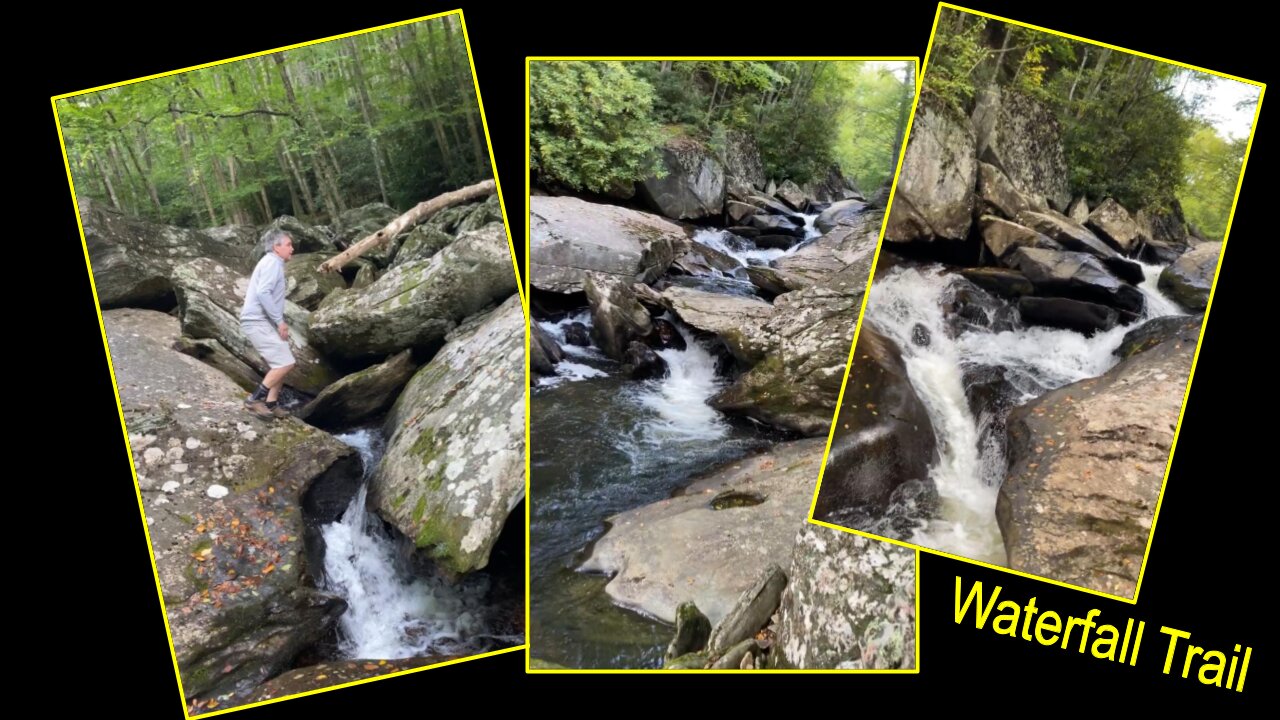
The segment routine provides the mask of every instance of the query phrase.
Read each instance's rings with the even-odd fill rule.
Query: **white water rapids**
[[[1002,332],[970,330],[951,338],[941,305],[950,285],[961,278],[938,270],[896,269],[873,284],[865,315],[900,346],[911,383],[927,410],[938,441],[939,460],[929,471],[938,493],[939,509],[933,517],[919,523],[910,541],[923,546],[1001,565],[1008,562],[995,516],[996,498],[1007,466],[1001,443],[991,440],[983,444],[981,429],[991,418],[975,418],[970,409],[963,381],[964,369],[976,366],[991,366],[1004,369],[1007,378],[1020,394],[1019,403],[1067,384],[1103,374],[1118,361],[1112,354],[1127,333],[1151,318],[1183,312],[1155,288],[1161,266],[1142,265],[1147,281],[1139,286],[1146,298],[1146,312],[1139,321],[1088,337],[1073,331],[1030,326]],[[927,329],[931,340],[924,348],[911,340],[917,324]]]
[[[706,228],[696,231],[693,240],[735,258],[742,266],[757,265],[768,265],[775,260],[794,253],[810,241],[822,235],[814,225],[817,214],[802,215],[804,219],[804,237],[788,249],[772,248],[759,248],[749,239],[743,238],[721,229]]]
[[[321,528],[325,546],[324,589],[345,598],[349,607],[339,620],[340,651],[346,658],[391,659],[481,651],[474,643],[484,630],[479,607],[483,600],[479,587],[450,587],[437,580],[412,577],[405,547],[385,530],[381,519],[366,508],[367,479],[383,451],[383,442],[376,430],[362,429],[335,437],[358,450],[365,467],[365,480],[340,519]]]

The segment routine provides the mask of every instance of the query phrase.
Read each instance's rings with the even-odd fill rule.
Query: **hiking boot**
[[[269,411],[274,419],[283,419],[291,417],[291,413],[282,406],[278,404],[274,406],[268,406]]]
[[[274,419],[275,416],[270,408],[261,400],[246,400],[244,404],[245,409],[260,418],[267,419]]]

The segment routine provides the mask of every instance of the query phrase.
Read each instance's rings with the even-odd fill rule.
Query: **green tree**
[[[1247,142],[1245,138],[1230,140],[1224,139],[1208,123],[1200,123],[1187,145],[1184,164],[1186,169],[1185,184],[1177,194],[1187,220],[1209,240],[1219,240],[1224,238],[1234,199]]]

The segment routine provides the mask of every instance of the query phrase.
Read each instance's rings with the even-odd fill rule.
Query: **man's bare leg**
[[[263,379],[262,384],[268,388],[267,402],[272,402],[276,401],[285,378],[295,365],[291,364],[271,369]]]

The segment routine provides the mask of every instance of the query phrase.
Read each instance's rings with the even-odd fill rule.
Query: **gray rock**
[[[773,264],[782,282],[790,289],[796,290],[814,286],[827,286],[838,276],[841,283],[855,281],[861,275],[864,285],[869,276],[874,258],[884,216],[883,210],[877,208],[844,218],[835,228],[791,254],[776,260]]]
[[[628,280],[616,276],[596,274],[586,276],[583,285],[591,308],[592,324],[590,330],[591,336],[597,346],[608,356],[621,361],[628,346],[633,340],[642,339],[652,332],[651,314],[640,304]]]
[[[1021,247],[1015,249],[1008,257],[1007,264],[1023,273],[1036,288],[1037,294],[1058,296],[1102,304],[1139,315],[1145,307],[1145,297],[1138,289],[1116,277],[1096,257],[1083,253]]]
[[[1072,202],[1065,214],[1073,221],[1082,225],[1086,223],[1089,217],[1090,211],[1087,200],[1084,196],[1080,196],[1076,200]]]
[[[783,280],[777,270],[766,266],[747,266],[745,270],[752,284],[767,297],[774,297],[787,292],[791,289]]]
[[[733,225],[740,224],[748,217],[759,211],[756,206],[737,201],[728,201],[725,205],[725,215],[727,223]]]
[[[747,666],[746,660],[753,658],[759,652],[759,648],[754,639],[746,639],[729,648],[724,654],[711,665],[711,669],[742,669]],[[754,667],[753,663],[750,667]]]
[[[448,571],[461,574],[484,567],[508,516],[524,495],[524,317],[519,295],[513,295],[492,313],[470,319],[450,335],[444,348],[414,375],[387,416],[385,427],[389,438],[384,456],[373,476],[372,483],[377,511]]]
[[[611,575],[606,591],[621,606],[637,609],[665,622],[673,622],[678,604],[693,600],[715,626],[722,620],[769,564],[789,565],[797,526],[804,522],[826,439],[815,438],[776,445],[770,451],[728,463],[694,480],[680,495],[607,518],[609,529],[595,544],[582,569]]]
[[[391,266],[395,267],[416,261],[428,259],[453,242],[454,236],[447,233],[437,225],[429,223],[416,225],[406,236],[399,247]]]
[[[781,600],[776,640],[769,654],[770,667],[782,668],[910,669],[915,667],[915,553],[909,549],[806,523],[798,533],[788,574],[790,580]]]
[[[699,652],[705,649],[712,630],[710,622],[693,602],[683,602],[677,607],[675,620],[676,628],[675,636],[668,647],[665,656],[666,661],[671,661],[691,653]]]
[[[298,417],[318,426],[336,426],[356,424],[375,415],[390,406],[403,386],[409,381],[417,367],[411,357],[411,351],[405,350],[381,363],[343,377],[327,387],[314,399],[298,412]]]
[[[860,331],[842,401],[838,422],[832,437],[822,484],[814,508],[814,517],[831,520],[833,514],[866,507],[883,508],[896,488],[908,482],[930,483],[928,471],[937,456],[935,434],[927,411],[910,381],[899,347],[870,323],[864,322]]]
[[[1101,238],[1126,255],[1133,255],[1145,238],[1141,235],[1138,225],[1125,209],[1112,198],[1107,198],[1091,212],[1085,224]]]
[[[233,355],[217,340],[180,336],[173,344],[173,349],[195,358],[225,374],[240,387],[248,392],[254,391],[262,379],[263,375],[243,361]]]
[[[725,199],[725,176],[723,166],[697,141],[682,137],[669,140],[660,151],[662,165],[666,173],[664,177],[649,176],[638,184],[639,194],[651,208],[669,218],[680,220],[718,216],[722,213]]]
[[[269,367],[241,331],[239,317],[248,283],[248,278],[210,259],[200,258],[174,268],[171,278],[177,292],[183,334],[191,338],[216,340],[234,356],[263,376]],[[288,386],[314,396],[341,376],[312,345],[309,327],[312,314],[292,302],[286,301],[285,318],[290,334],[289,342],[297,363],[284,382]]]
[[[1207,307],[1223,243],[1201,243],[1185,253],[1162,271],[1158,281],[1158,288],[1181,305],[1191,311],[1202,311]]]
[[[727,178],[732,178],[747,186],[763,188],[766,182],[762,159],[753,135],[747,132],[731,131],[727,135],[727,140],[721,160]]]
[[[1024,323],[1072,330],[1090,336],[1100,331],[1111,330],[1119,321],[1119,316],[1116,310],[1106,305],[1060,297],[1021,297],[1018,302],[1019,315]]]
[[[338,250],[328,228],[321,226],[314,226],[288,215],[283,215],[274,219],[263,230],[262,236],[269,230],[281,230],[288,233],[292,237],[295,253],[299,254],[314,253],[320,253],[329,256],[336,254]],[[259,246],[257,252],[259,257],[266,248]],[[246,271],[252,271],[252,265]]]
[[[333,226],[335,245],[345,248],[379,231],[402,213],[382,203],[374,202],[342,212]],[[397,236],[380,247],[364,252],[361,257],[374,263],[381,268],[388,267],[395,255],[404,236]]]
[[[805,195],[820,202],[837,202],[849,199],[865,200],[862,194],[850,179],[843,174],[838,164],[834,163],[829,167],[826,175],[819,180],[813,181],[805,185],[802,189]]]
[[[1008,89],[993,85],[979,94],[974,112],[977,156],[1001,169],[1016,189],[1026,195],[1041,199],[1032,204],[1047,205],[1058,211],[1065,210],[1071,199],[1067,182],[1069,175],[1062,144],[1060,127],[1052,110],[1038,100]]]
[[[672,262],[674,244],[688,237],[684,229],[660,216],[611,205],[589,203],[575,198],[534,196],[530,200],[530,259],[531,285],[541,290],[562,293],[581,291],[585,272],[597,272],[621,276],[635,282],[651,283],[663,274]]]
[[[1086,228],[1065,216],[1051,211],[1042,212],[1026,211],[1017,218],[1020,224],[1033,229],[1049,237],[1067,250],[1088,253],[1102,259],[1118,257],[1118,253]]]
[[[779,185],[773,195],[784,203],[793,210],[797,212],[802,212],[806,205],[807,198],[804,193],[797,184],[790,180],[786,180]]]
[[[146,222],[110,209],[99,202],[85,199],[79,202],[79,210],[98,300],[103,309],[128,306],[155,307],[172,307],[175,290],[171,279],[173,268],[195,258],[208,258],[237,272],[249,273],[262,253],[252,228],[240,228],[235,233],[228,228],[200,231]]]
[[[378,279],[379,275],[377,268],[370,264],[360,266],[356,273],[351,285],[351,289],[358,290],[366,288],[372,285]]]
[[[721,621],[716,625],[705,647],[712,656],[726,654],[730,648],[754,637],[757,632],[768,624],[770,618],[778,608],[782,593],[787,583],[787,576],[779,565],[770,565],[763,570],[755,583],[741,594],[737,602]]]
[[[562,350],[554,338],[538,323],[530,323],[530,367],[533,372],[545,376],[555,375],[555,365],[563,360],[564,355]],[[574,342],[570,339],[568,330],[566,330],[566,338],[572,344],[585,346],[590,344],[587,338],[581,337],[581,342]],[[573,323],[580,329],[583,337],[586,333],[586,327],[580,323]],[[576,329],[574,337],[578,337]]]
[[[891,242],[906,242],[914,240],[957,240],[967,237],[972,218],[977,170],[974,132],[969,121],[931,94],[923,94],[919,101],[897,186],[893,208],[886,228],[885,239]]]
[[[1031,204],[1013,185],[1001,170],[988,163],[979,162],[977,192],[989,212],[1008,219],[1015,219],[1021,213],[1031,209]]]
[[[294,255],[286,265],[285,269],[287,281],[287,299],[308,310],[315,310],[327,295],[337,289],[344,289],[348,286],[341,273],[318,272],[317,267],[333,255],[325,253],[304,253]]]
[[[311,331],[317,345],[329,356],[353,360],[381,357],[408,348],[426,348],[439,341],[462,320],[516,292],[516,280],[504,227],[496,223],[479,230],[462,234],[449,246],[429,259],[405,264],[387,271],[369,287],[340,294],[335,301],[325,303],[312,317]]]
[[[824,234],[829,232],[839,225],[854,225],[858,217],[867,210],[868,206],[866,202],[858,199],[846,199],[833,202],[828,208],[822,211],[814,221],[815,228]]]
[[[1180,337],[1186,342],[1196,343],[1203,323],[1203,315],[1194,316],[1169,316],[1152,319],[1127,332],[1119,345],[1112,354],[1122,359],[1126,359],[1157,346],[1170,339]]]
[[[774,306],[758,298],[709,292],[674,285],[662,293],[663,302],[685,323],[700,330],[713,333],[720,337],[733,355],[748,365],[761,361],[774,344],[764,329],[774,312]]]
[[[769,234],[784,234],[791,235],[797,238],[802,238],[804,234],[803,224],[785,216],[757,214],[748,218],[749,225],[760,231],[760,235]]]
[[[1011,568],[1127,598],[1134,594],[1196,346],[1196,332],[1183,332],[1116,365],[1103,375],[1059,388],[1013,410],[1008,421],[1008,472],[1000,490],[996,510]]]
[[[622,372],[634,380],[641,380],[666,377],[669,373],[669,369],[665,360],[655,352],[653,348],[646,344],[638,341],[630,341],[622,357]]]
[[[677,257],[671,266],[692,276],[714,276],[731,275],[741,268],[741,264],[735,258],[704,244],[691,240],[686,241],[688,249]]]
[[[961,275],[984,290],[1006,297],[1017,297],[1033,294],[1034,287],[1023,274],[1015,270],[988,267],[968,268],[960,270]]]
[[[188,700],[227,695],[240,699],[260,683],[290,667],[298,653],[331,634],[346,603],[309,588],[304,582],[305,559],[300,496],[315,479],[329,472],[360,472],[351,450],[325,433],[296,420],[262,421],[242,410],[243,392],[220,372],[170,348],[180,334],[178,320],[155,311],[115,310],[103,314],[138,483],[182,683]]]
[[[1061,250],[1061,246],[1044,234],[1018,224],[986,214],[979,221],[981,233],[986,246],[996,258],[1002,259],[1009,255],[1014,248],[1021,247]]]

